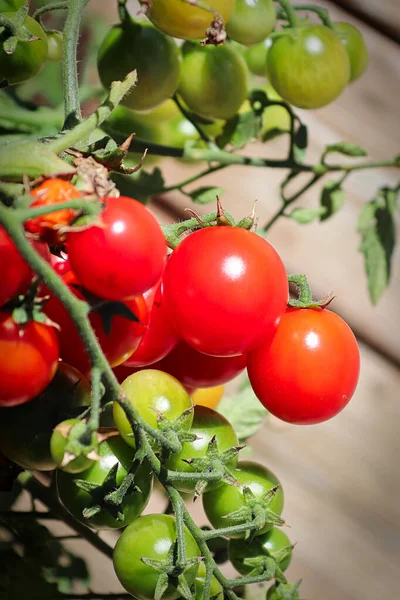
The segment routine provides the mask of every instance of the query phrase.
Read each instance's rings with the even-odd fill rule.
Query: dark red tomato
[[[284,266],[279,256],[272,246],[260,236],[241,228],[227,227],[213,227],[194,232],[183,240],[169,258],[163,279],[166,300],[174,326],[185,341],[200,352],[216,356],[232,356],[243,354],[259,345],[263,339],[272,337],[284,312],[288,297],[288,284]]]
[[[68,254],[72,269],[85,287],[98,296],[112,300],[121,300],[145,292],[159,280],[164,269],[167,246],[162,230],[154,217],[143,204],[131,198],[121,196],[117,197],[104,198],[105,208],[100,218],[102,226],[93,225],[85,230],[70,232],[67,237]]]
[[[12,315],[9,311],[0,311],[0,406],[7,407],[23,404],[42,392],[52,379],[56,372],[59,356],[59,351],[56,330],[51,326],[33,321],[20,325],[14,322]]]
[[[325,309],[297,309],[289,308],[281,320],[277,333],[272,342],[264,344],[248,355],[248,371],[251,384],[257,396],[267,410],[282,420],[297,424],[311,424],[323,422],[338,414],[349,402],[355,391],[359,375],[360,361],[359,348],[355,337],[348,325],[337,314]]]
[[[162,286],[162,282],[155,286],[143,294],[146,303],[149,311],[149,322],[148,327],[139,346],[128,360],[123,364],[128,367],[144,367],[152,364],[164,358],[174,347],[178,341],[178,337],[169,319],[163,299]]]
[[[60,234],[59,230],[63,227],[68,226],[78,211],[70,209],[62,209],[51,213],[29,219],[25,224],[25,229],[51,244],[57,244]],[[59,204],[75,198],[79,198],[80,193],[70,182],[57,178],[45,180],[42,184],[33,190],[31,194],[33,199],[30,205],[31,208],[43,206]]]
[[[231,380],[244,370],[246,366],[246,357],[243,355],[228,357],[217,357],[203,354],[195,350],[183,341],[180,341],[176,347],[162,360],[151,367],[171,374],[176,378],[184,385],[193,388],[206,388],[224,384]]]
[[[25,291],[33,275],[32,271],[29,266],[21,256],[13,242],[3,227],[0,227],[0,265],[1,269],[0,276],[0,306],[2,306],[10,300],[17,294]],[[43,258],[47,259],[49,252],[46,245],[38,242],[31,242],[37,252],[39,252]]]
[[[126,360],[138,346],[146,330],[148,315],[146,304],[142,296],[138,296],[123,303],[139,318],[139,323],[118,315],[112,317],[110,333],[108,335],[104,329],[102,319],[98,311],[90,312],[89,319],[104,353],[111,366],[117,366]],[[49,318],[60,326],[59,336],[60,346],[60,355],[63,360],[77,369],[85,375],[90,371],[90,361],[76,328],[67,310],[56,297],[52,296],[45,306],[45,311]],[[80,284],[73,273],[69,272],[62,277],[64,281],[78,298],[84,299],[84,295],[74,286]]]

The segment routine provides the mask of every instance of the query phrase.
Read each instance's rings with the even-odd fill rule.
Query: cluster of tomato
[[[248,574],[251,568],[245,558],[275,556],[280,570],[287,568],[292,548],[286,535],[273,525],[282,525],[283,491],[277,478],[264,465],[237,460],[238,439],[229,421],[214,409],[191,403],[192,389],[219,386],[232,379],[247,367],[250,381],[258,397],[273,414],[293,423],[316,423],[332,417],[346,405],[356,388],[359,366],[359,351],[354,335],[341,318],[324,308],[288,308],[288,281],[283,262],[268,241],[249,230],[227,224],[202,228],[188,234],[168,256],[166,240],[160,225],[144,205],[129,197],[104,197],[101,214],[90,221],[80,222],[74,210],[63,209],[25,221],[26,234],[52,265],[73,294],[90,305],[89,319],[100,345],[121,384],[123,392],[147,424],[156,429],[170,423],[180,431],[193,433],[193,441],[184,441],[180,452],[162,456],[175,487],[182,492],[203,492],[204,511],[214,528],[238,525],[238,510],[246,522],[254,518],[254,506],[260,507],[264,518],[252,542],[243,543],[244,531],[230,534],[229,554],[238,572]],[[90,399],[90,361],[76,326],[61,301],[42,284],[38,291],[48,321],[36,317],[30,292],[32,273],[6,232],[0,228],[0,260],[3,268],[0,319],[1,390],[0,451],[24,468],[50,470],[58,466],[56,478],[60,500],[76,519],[98,529],[127,527],[116,545],[114,559],[116,573],[124,587],[137,598],[153,598],[159,573],[139,560],[141,556],[165,561],[176,537],[175,520],[167,515],[140,516],[150,497],[153,476],[147,462],[135,466],[135,438],[124,410],[117,401],[102,410],[98,440],[94,439],[94,454],[74,454],[70,435],[80,442],[87,434],[86,422]],[[46,181],[33,191],[32,208],[80,196],[73,184],[55,178]],[[205,463],[209,458],[223,470],[218,482],[187,479],[184,474],[206,470]],[[127,493],[116,506],[111,495],[134,470],[135,493]],[[204,581],[203,567],[184,572],[189,584],[195,583],[199,599]],[[61,257],[50,256],[46,240],[56,240],[62,235],[65,251]],[[189,531],[185,531],[187,558],[201,554]],[[216,595],[221,593],[218,581],[212,580]],[[170,540],[159,549],[159,538]]]

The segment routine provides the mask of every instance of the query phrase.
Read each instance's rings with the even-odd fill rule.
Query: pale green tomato
[[[260,43],[268,37],[275,27],[276,21],[276,11],[272,0],[235,0],[234,10],[226,26],[226,30],[230,38],[244,45],[249,46]]]
[[[244,57],[248,67],[251,72],[256,75],[262,77],[267,77],[267,59],[268,51],[272,44],[272,39],[268,38],[260,43],[250,47],[245,50]]]
[[[350,77],[350,81],[355,81],[363,74],[367,67],[368,63],[368,50],[363,36],[359,30],[349,23],[343,22],[336,22],[334,25],[334,29],[339,36],[349,55],[351,71]]]

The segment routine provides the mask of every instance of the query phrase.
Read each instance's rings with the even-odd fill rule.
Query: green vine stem
[[[333,25],[327,9],[318,6],[310,5],[293,5],[293,8],[297,11],[310,11],[316,13],[319,17],[322,23],[326,26],[333,29]]]
[[[5,29],[9,31],[10,35],[15,35],[17,32],[17,28],[13,22],[2,14],[0,14],[0,26],[5,28]]]
[[[77,65],[77,51],[80,27],[79,27],[83,11],[88,1],[89,0],[69,0],[68,5],[68,12],[64,27],[64,31],[62,57],[62,68],[64,99],[64,128],[68,129],[82,119],[79,95],[79,89]]]
[[[118,15],[121,22],[121,23],[126,22],[129,18],[129,13],[127,7],[127,0],[118,0]]]
[[[279,4],[282,9],[282,11],[285,14],[290,26],[293,28],[297,28],[297,19],[296,14],[294,8],[289,0],[276,0]]]
[[[51,2],[39,8],[33,13],[32,17],[36,20],[40,22],[41,16],[47,12],[57,10],[64,10],[68,9],[70,4],[69,0],[59,0],[61,1]]]
[[[206,143],[209,148],[215,149],[219,148],[216,145],[203,130],[196,120],[196,119],[192,117],[191,113],[185,109],[182,103],[176,94],[172,97],[175,103],[179,109],[184,118],[186,118],[195,128],[199,134],[202,140]]]

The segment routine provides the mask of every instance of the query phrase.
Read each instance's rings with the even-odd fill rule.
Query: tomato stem
[[[55,10],[68,10],[70,2],[67,0],[61,0],[59,1],[51,2],[39,8],[33,13],[32,17],[40,23],[41,17],[44,13]]]
[[[295,11],[289,0],[277,0],[286,16],[287,20],[292,28],[296,28],[297,26],[297,19]]]
[[[333,29],[333,25],[331,20],[329,14],[328,10],[324,8],[312,5],[293,5],[294,11],[310,11],[316,13],[319,17],[322,23],[326,26]]]

